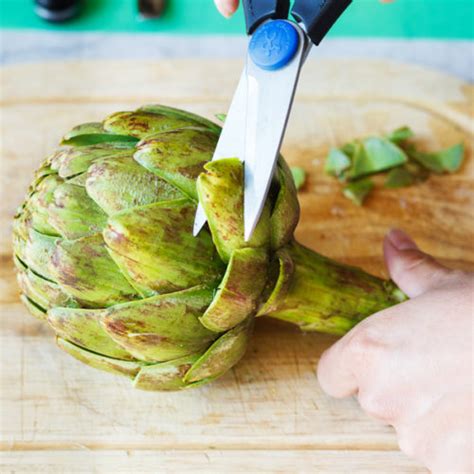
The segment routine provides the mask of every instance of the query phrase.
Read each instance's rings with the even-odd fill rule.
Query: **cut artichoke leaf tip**
[[[326,173],[336,178],[345,184],[342,190],[343,194],[357,205],[361,205],[373,186],[369,184],[367,180],[369,176],[381,173],[387,173],[384,184],[384,188],[399,188],[413,185],[424,181],[428,178],[430,173],[453,173],[461,168],[465,152],[463,142],[438,152],[420,152],[413,140],[415,133],[407,126],[403,126],[382,137],[374,136],[349,142],[338,148],[331,148],[326,159],[325,168]]]
[[[14,222],[14,253],[23,302],[34,316],[47,321],[56,333],[58,346],[87,365],[130,378],[136,388],[147,390],[179,390],[201,386],[222,376],[243,357],[250,338],[255,316],[265,314],[297,325],[305,329],[342,334],[364,317],[399,301],[394,292],[394,286],[356,269],[343,266],[298,245],[292,236],[300,215],[296,186],[302,182],[303,171],[292,172],[281,156],[260,221],[249,243],[243,239],[243,164],[234,158],[210,162],[221,128],[209,120],[184,111],[151,104],[133,112],[118,112],[99,122],[74,127],[64,138],[65,145],[48,157],[35,176]],[[196,238],[191,235],[198,196],[206,212],[209,226]],[[335,168],[344,174],[350,170],[346,159],[353,160],[358,151],[345,147],[346,161]]]

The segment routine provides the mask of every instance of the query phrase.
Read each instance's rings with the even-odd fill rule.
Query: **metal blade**
[[[245,241],[249,240],[261,215],[273,175],[277,159],[285,131],[295,92],[300,70],[308,51],[307,38],[304,32],[298,27],[300,39],[299,47],[292,61],[283,69],[276,71],[268,71],[257,67],[249,57],[247,61],[248,91],[248,108],[247,125],[245,137],[246,148],[245,152],[245,182],[244,215]]]
[[[244,160],[245,148],[244,141],[245,137],[246,121],[247,114],[246,109],[247,103],[246,99],[247,95],[247,79],[246,68],[244,68],[225,120],[224,126],[212,158],[214,160],[225,158],[237,158],[242,161]],[[196,212],[192,235],[196,236],[205,224],[207,220],[203,207],[199,204]]]

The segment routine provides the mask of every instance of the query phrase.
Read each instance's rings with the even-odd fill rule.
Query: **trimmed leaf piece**
[[[78,360],[94,368],[116,374],[125,376],[133,379],[137,374],[142,366],[142,363],[135,361],[127,361],[109,357],[89,351],[59,337],[56,340],[58,346]]]
[[[198,382],[204,380],[214,379],[222,375],[233,367],[244,355],[247,347],[252,330],[253,323],[252,318],[250,318],[227,332],[214,342],[211,346],[193,365],[186,374],[184,378],[184,382]]]
[[[211,304],[200,319],[201,323],[207,328],[213,331],[220,332],[230,329],[243,321],[255,312],[257,303],[265,285],[268,265],[268,255],[264,249],[245,248],[234,250],[228,265],[227,270]]]
[[[354,156],[352,166],[346,175],[351,179],[355,179],[368,174],[373,174],[403,164],[407,161],[407,157],[402,149],[387,140],[375,137],[371,137],[363,140],[363,146],[358,149]]]
[[[374,183],[370,179],[366,178],[361,180],[355,181],[348,184],[343,188],[343,193],[345,197],[349,199],[356,204],[360,206],[362,205],[365,199],[374,187]]]
[[[325,172],[330,175],[337,177],[341,176],[345,170],[347,170],[351,165],[351,161],[348,155],[340,150],[332,147],[326,160],[325,168]]]
[[[157,202],[182,198],[184,194],[154,174],[149,172],[137,163],[130,154],[129,156],[119,156],[98,161],[90,166],[87,175],[86,185],[87,193],[107,215],[112,215],[126,209],[137,207]]]
[[[213,122],[201,116],[179,109],[167,106],[159,105],[146,105],[137,110],[144,111],[164,115],[168,117],[180,119],[185,120],[192,122],[196,125],[202,126],[217,133],[220,133],[221,127]]]
[[[291,172],[296,189],[297,190],[298,190],[304,186],[306,179],[306,173],[304,169],[300,167],[291,167]]]
[[[106,310],[91,310],[76,308],[55,307],[48,311],[48,321],[59,337],[75,344],[85,349],[110,357],[126,360],[133,360],[134,358],[124,349],[115,342],[104,330],[100,322],[105,314]]]
[[[299,219],[300,209],[296,191],[295,183],[292,174],[285,161],[281,159],[278,161],[277,172],[279,187],[278,195],[276,197],[270,220],[271,230],[271,246],[274,250],[280,248],[291,240]]]
[[[391,169],[386,178],[384,185],[387,188],[396,188],[410,186],[416,182],[415,176],[410,173],[405,167],[397,167],[392,169]]]
[[[54,194],[54,201],[48,206],[49,217],[49,221],[59,234],[67,239],[76,239],[97,233],[105,227],[107,220],[107,216],[102,210],[88,195],[84,187],[67,183],[63,183],[56,187]]]
[[[459,169],[463,160],[465,151],[463,143],[460,143],[444,150],[433,153],[424,153],[415,151],[411,151],[410,156],[423,166],[431,171],[440,174],[444,172],[453,173]]]
[[[345,144],[341,147],[339,151],[340,151],[346,155],[351,161],[354,156],[357,150],[361,145],[359,141],[352,141],[354,142],[349,142]]]
[[[226,119],[227,115],[228,114],[222,113],[218,113],[220,114],[215,114],[215,116],[220,122],[224,123]]]
[[[214,243],[222,259],[227,263],[230,259],[233,251],[239,248],[252,247],[261,247],[268,248],[270,243],[270,235],[269,202],[266,203],[259,221],[250,240],[245,243],[244,236],[243,211],[243,164],[236,158],[228,158],[209,162],[204,167],[205,171],[198,177],[197,186],[199,200],[203,206],[206,214]]]
[[[398,144],[409,139],[414,137],[414,133],[412,129],[407,126],[403,126],[403,127],[398,128],[393,131],[387,135],[386,134],[386,139],[392,142],[393,143]]]
[[[71,295],[88,307],[94,308],[106,307],[135,298],[137,296],[135,291],[125,278],[106,250],[102,236],[99,234],[71,241],[65,240],[59,242],[54,253],[50,267],[55,280]]]
[[[134,387],[142,390],[155,391],[171,391],[183,389],[194,385],[187,384],[183,379],[186,373],[199,358],[200,354],[194,354],[170,361],[157,364],[143,366],[134,381]]]
[[[196,179],[203,170],[204,163],[211,161],[218,137],[215,133],[203,128],[192,128],[172,131],[149,137],[138,144],[138,149],[134,156],[135,160],[148,170],[160,177],[179,189],[193,200],[197,202]]]
[[[126,210],[109,218],[108,226],[104,231],[104,237],[113,258],[138,287],[161,293],[180,290],[200,284],[210,283],[220,279],[223,265],[218,256],[208,232],[201,232],[198,237],[193,237],[192,231],[196,207],[186,199],[163,202]]]
[[[199,317],[205,310],[212,300],[213,290],[202,287],[196,287],[184,291],[155,296],[147,299],[115,306],[109,309],[107,313],[101,320],[105,331],[121,346],[138,359],[150,362],[167,361],[205,350],[216,337],[215,333],[203,327],[199,321]]]

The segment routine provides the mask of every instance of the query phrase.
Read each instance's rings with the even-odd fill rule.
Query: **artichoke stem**
[[[364,318],[376,312],[406,300],[406,296],[392,281],[379,278],[369,274],[361,269],[336,262],[317,253],[293,241],[283,249],[291,258],[292,274],[288,279],[288,284],[285,289],[275,296],[269,311],[263,313],[268,316],[296,324],[304,330],[323,332],[336,335],[343,335]]]

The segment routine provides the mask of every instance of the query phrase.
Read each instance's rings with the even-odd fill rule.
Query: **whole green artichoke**
[[[32,314],[47,321],[56,333],[59,347],[91,366],[130,377],[135,387],[148,390],[174,390],[208,383],[226,372],[243,356],[250,337],[254,318],[264,314],[300,325],[303,329],[342,334],[367,315],[403,300],[404,296],[391,282],[383,281],[360,270],[333,262],[294,242],[293,233],[300,213],[292,176],[283,158],[279,159],[276,175],[259,223],[249,243],[243,240],[243,167],[237,157],[210,162],[221,128],[206,119],[183,111],[161,106],[146,106],[134,112],[119,112],[108,117],[101,123],[86,123],[75,128],[64,137],[61,148],[41,165],[14,222],[14,252],[22,298]],[[191,234],[198,199],[204,205],[209,225],[196,238]]]

